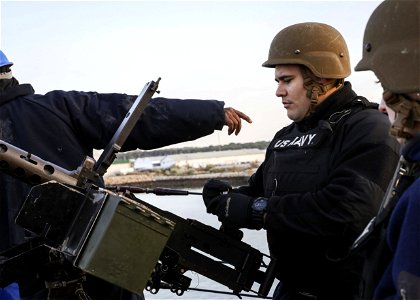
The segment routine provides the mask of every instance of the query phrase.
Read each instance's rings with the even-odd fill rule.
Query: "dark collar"
[[[20,84],[15,86],[6,89],[2,91],[0,91],[0,106],[18,97],[34,94],[34,90],[32,86],[29,84]]]
[[[420,161],[420,133],[419,133],[414,136],[414,137],[407,141],[407,142],[402,148],[401,153],[407,160],[411,162]]]
[[[357,95],[353,90],[350,82],[346,82],[342,88],[335,92],[319,105],[316,108],[312,113],[301,121],[297,122],[298,128],[302,131],[306,131],[313,128],[317,126],[319,120],[327,120],[333,113],[341,111],[350,108]]]

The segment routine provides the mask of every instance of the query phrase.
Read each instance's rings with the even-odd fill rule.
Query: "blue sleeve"
[[[137,147],[144,149],[151,149],[193,140],[211,134],[216,130],[221,130],[225,124],[224,106],[224,102],[213,100],[195,100],[191,99],[187,100],[158,98],[154,98],[149,105],[141,117],[138,124],[130,136],[130,140],[125,144],[129,148],[134,149]]]
[[[375,299],[402,299],[399,290],[405,287],[399,286],[399,282],[404,283],[399,277],[404,273],[408,273],[420,279],[420,224],[419,220],[420,212],[420,179],[417,179],[403,195],[397,204],[391,216],[387,237],[389,246],[393,255],[392,259],[387,268],[375,292]]]
[[[159,98],[153,98],[140,117],[139,121],[124,145],[122,151],[141,149],[152,149],[186,141],[190,141],[210,134],[217,130],[221,130],[224,125],[224,102],[215,100],[199,100],[191,99],[187,100]],[[44,96],[44,108],[49,109],[74,131],[85,144],[97,149],[103,149],[112,137],[133,103],[137,97],[123,94],[103,94],[92,92],[81,92],[73,91],[69,92],[59,91],[53,91]]]
[[[17,283],[13,283],[3,288],[0,288],[0,300],[20,300],[20,298],[19,287]]]

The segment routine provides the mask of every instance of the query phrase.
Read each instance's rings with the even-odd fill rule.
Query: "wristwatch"
[[[252,209],[252,223],[254,228],[259,230],[259,229],[263,228],[264,222],[264,214],[265,214],[268,202],[267,203],[267,198],[260,197],[255,199],[251,207]]]

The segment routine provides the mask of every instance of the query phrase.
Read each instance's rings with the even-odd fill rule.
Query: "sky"
[[[224,101],[226,107],[233,107],[249,115],[253,120],[253,124],[244,124],[240,134],[228,136],[226,127],[221,131],[195,141],[178,144],[170,147],[201,147],[212,145],[261,141],[269,141],[279,129],[290,123],[280,99],[275,96],[274,69],[264,68],[260,65],[267,59],[269,47],[274,36],[284,27],[301,22],[317,22],[326,23],[336,28],[344,37],[349,48],[352,70],[361,58],[363,34],[368,18],[381,1],[182,1],[8,1],[0,0],[0,48],[13,63],[13,73],[20,83],[31,83],[38,95],[53,90],[76,90],[106,93],[114,92],[138,95],[146,83],[161,77],[159,89],[161,97],[187,99],[215,99]],[[379,104],[382,90],[372,72],[353,72],[348,78],[356,92]]]

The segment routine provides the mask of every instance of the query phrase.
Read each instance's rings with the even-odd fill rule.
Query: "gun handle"
[[[227,224],[222,224],[220,228],[219,229],[220,231],[233,238],[236,240],[241,241],[243,237],[243,232],[239,229],[235,227],[231,227],[226,225]]]
[[[264,279],[260,284],[258,295],[262,297],[266,297],[270,291],[271,288],[275,278],[276,260],[275,258],[272,258],[266,270]]]

